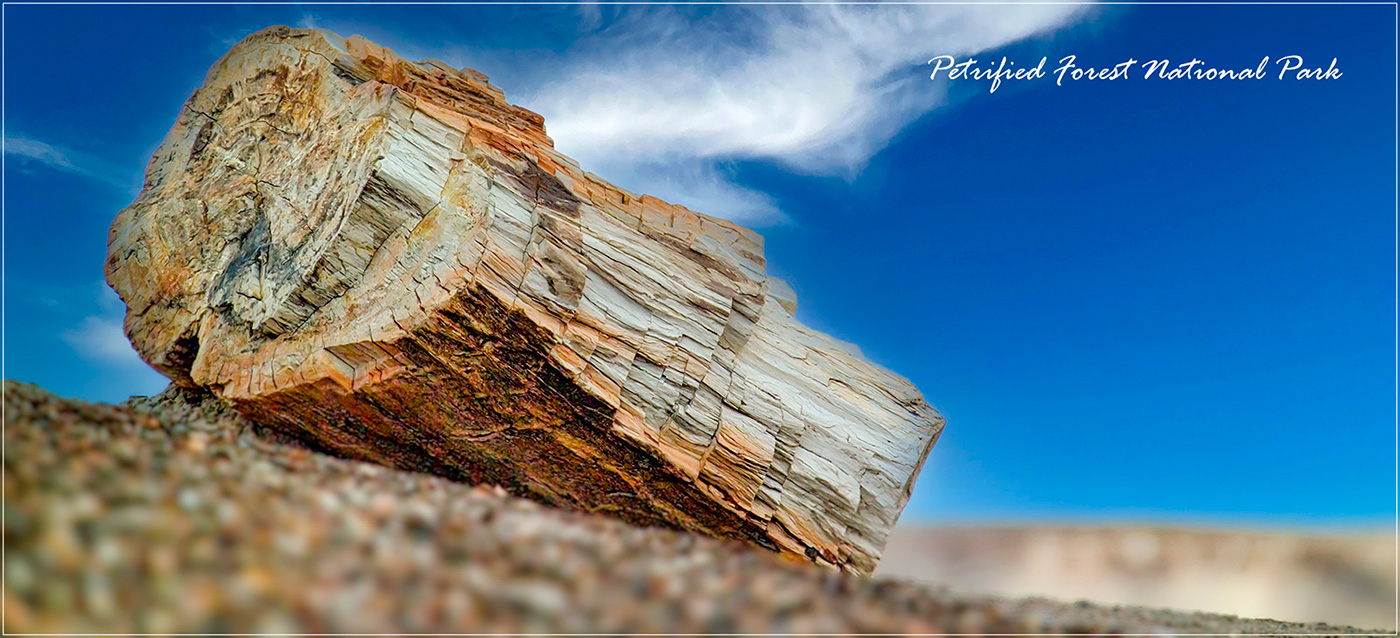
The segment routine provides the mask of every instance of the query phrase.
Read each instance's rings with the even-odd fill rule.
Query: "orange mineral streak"
[[[749,229],[611,185],[555,150],[540,115],[510,104],[483,74],[431,60],[414,63],[360,37],[274,27],[252,34],[217,62],[150,163],[143,194],[112,223],[107,279],[129,305],[126,330],[141,356],[180,385],[208,388],[248,417],[341,455],[473,482],[493,483],[545,503],[756,543],[790,556],[868,574],[943,422],[906,381],[846,353],[841,345],[802,326],[768,296],[762,238]]]

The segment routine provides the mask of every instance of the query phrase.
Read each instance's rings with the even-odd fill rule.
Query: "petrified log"
[[[112,224],[106,277],[128,305],[126,332],[143,358],[180,385],[209,389],[247,417],[340,455],[477,482],[490,482],[549,504],[755,542],[773,550],[869,574],[944,421],[911,384],[792,319],[796,301],[786,284],[766,276],[761,237],[742,227],[611,186],[554,150],[539,116],[509,103],[481,74],[430,60],[413,64],[362,38],[343,39],[326,31],[273,27],[251,35],[215,64],[150,162],[143,192]]]

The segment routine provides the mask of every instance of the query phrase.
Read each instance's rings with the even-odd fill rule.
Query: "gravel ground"
[[[4,629],[6,633],[465,633],[484,632],[1041,633],[1353,633],[1361,630],[1149,609],[971,596],[903,582],[863,579],[783,560],[763,550],[673,531],[637,528],[612,520],[550,509],[494,490],[322,455],[261,432],[222,409],[170,393],[117,406],[61,399],[31,384],[4,382]]]

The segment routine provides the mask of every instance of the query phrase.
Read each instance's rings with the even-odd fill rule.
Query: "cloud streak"
[[[922,6],[772,5],[739,7],[703,14],[670,6],[627,11],[581,40],[563,58],[569,65],[529,92],[522,103],[543,114],[557,146],[589,169],[631,189],[651,193],[709,213],[756,225],[780,222],[784,217],[770,198],[733,182],[725,166],[737,161],[769,161],[804,174],[851,178],[909,124],[947,102],[941,85],[929,80],[924,67],[932,56],[978,54],[1065,27],[1083,14],[1082,8],[1069,5],[928,5]]]
[[[62,334],[63,339],[83,357],[91,361],[119,367],[145,367],[146,365],[136,353],[125,334],[120,320],[110,317],[87,316],[77,327]]]
[[[101,283],[97,300],[100,310],[99,314],[86,316],[75,326],[62,332],[60,336],[79,356],[97,369],[117,376],[111,378],[108,385],[118,385],[125,394],[151,394],[159,391],[168,383],[167,379],[152,368],[137,354],[123,329],[124,305],[116,293]]]
[[[11,137],[7,135],[4,139],[4,155],[16,157],[23,164],[36,164],[58,171],[88,178],[122,189],[130,189],[135,186],[134,182],[110,163],[92,156],[22,136]]]

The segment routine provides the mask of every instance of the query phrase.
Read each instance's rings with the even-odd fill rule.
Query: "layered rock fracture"
[[[274,26],[249,36],[215,64],[150,162],[143,192],[113,221],[106,277],[128,305],[126,332],[143,358],[180,385],[209,389],[245,416],[341,455],[506,488],[549,504],[758,543],[776,551],[860,573],[870,573],[944,422],[911,384],[792,319],[796,301],[787,285],[766,275],[761,237],[743,227],[614,187],[555,151],[538,114],[511,105],[482,75],[431,60],[411,64],[370,41]]]

